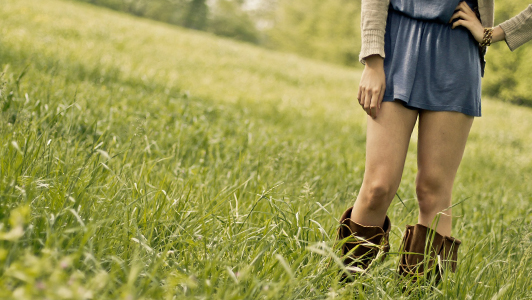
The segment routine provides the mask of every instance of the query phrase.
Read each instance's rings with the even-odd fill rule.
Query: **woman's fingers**
[[[467,21],[463,20],[459,20],[455,22],[454,22],[452,26],[452,29],[454,29],[459,26],[462,26],[467,28],[468,26],[468,25]]]
[[[464,1],[463,1],[461,2],[460,2],[458,6],[457,6],[455,10],[463,10],[465,12],[472,12],[472,10],[468,4]]]
[[[366,92],[365,88],[361,88],[360,95],[360,104],[363,108],[364,107],[365,99]]]
[[[364,110],[365,110],[366,92],[366,91],[365,87],[361,86],[360,85],[359,92],[359,103]]]
[[[371,101],[370,105],[371,117],[376,118],[378,113],[378,104],[381,92],[380,93],[380,89],[376,90],[375,89],[372,93]]]
[[[372,97],[370,89],[366,89],[365,94],[364,106],[364,110],[365,110],[367,114],[371,116],[371,111],[370,107],[371,101],[371,97]]]
[[[384,97],[385,91],[386,89],[384,84],[382,87],[381,85],[381,92],[379,96],[378,107],[379,111],[381,109],[381,105]]]
[[[366,89],[364,94],[363,95],[364,100],[362,104],[363,108],[367,114],[373,118],[377,117],[380,106],[380,102],[382,101],[383,95],[384,92],[380,89]]]
[[[470,31],[470,32],[478,43],[482,41],[484,34],[484,28],[478,17],[468,4],[462,1],[457,7],[455,12],[448,23],[452,23],[452,28],[454,29],[460,26],[462,26]]]
[[[463,11],[459,10],[454,13],[449,21],[449,23],[451,23],[456,19],[460,18],[460,13],[463,13],[461,12]]]
[[[465,12],[470,14],[473,13],[474,15],[474,12],[468,4],[464,1],[460,3],[461,6]]]
[[[476,14],[475,13],[466,2],[461,2],[456,8],[454,13],[449,22],[450,23],[452,23],[455,19],[459,18],[467,20],[471,20],[472,18],[476,18]]]
[[[469,21],[477,17],[474,15],[468,14],[461,10],[460,10],[456,12],[455,12],[452,16],[449,22],[450,23],[451,23],[456,19],[460,19]]]
[[[359,91],[360,97],[359,103],[367,114],[375,119],[377,117],[384,95],[384,87],[383,86],[374,89],[361,87]]]
[[[361,86],[359,89],[359,103],[363,108],[364,106],[366,91],[365,87]]]

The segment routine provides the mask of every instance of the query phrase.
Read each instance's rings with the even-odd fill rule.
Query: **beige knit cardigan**
[[[385,57],[384,48],[384,38],[389,4],[391,0],[362,0],[361,18],[362,36],[362,46],[359,58],[360,62],[365,63],[365,58],[371,55],[377,54],[384,58]],[[505,33],[505,39],[508,46],[512,51],[528,41],[532,39],[532,4],[518,15],[504,22],[499,25]],[[494,0],[478,0],[478,7],[482,25],[485,27],[493,27],[494,23]]]

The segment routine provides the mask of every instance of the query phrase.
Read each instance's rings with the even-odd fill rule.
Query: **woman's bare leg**
[[[400,102],[383,102],[378,117],[374,119],[368,116],[366,144],[366,162],[363,183],[353,208],[350,220],[365,226],[383,226],[387,210],[399,186],[403,170],[411,134],[417,119],[418,111],[405,108]]]
[[[452,223],[451,209],[446,209],[451,206],[451,197],[454,179],[463,156],[466,143],[474,118],[458,112],[426,111],[421,111],[419,115],[418,146],[418,171],[416,181],[416,191],[419,204],[419,223],[430,228],[437,214],[442,211],[436,230],[442,235],[450,236]]]

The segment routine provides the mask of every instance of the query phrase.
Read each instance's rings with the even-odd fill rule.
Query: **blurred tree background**
[[[205,31],[213,33],[217,35],[229,37],[248,42],[259,44],[261,33],[258,29],[252,17],[251,11],[246,9],[247,2],[243,0],[217,0],[213,1],[203,0],[79,0],[81,1],[110,8],[116,10],[123,11],[137,16],[144,17],[181,26],[192,29]]]
[[[522,105],[532,106],[532,89],[530,85],[532,82],[532,40],[511,53],[505,42],[497,43],[490,47],[486,58],[487,66],[485,77],[483,83],[483,90],[484,94],[495,97],[504,101]],[[530,4],[530,0],[513,0],[502,3],[502,1],[496,1],[495,24],[499,24],[511,18],[523,10]]]
[[[360,48],[360,12],[361,0],[78,0],[144,17],[218,35],[232,38],[277,50],[294,53],[307,57],[350,66],[359,66],[358,55]],[[523,105],[532,106],[532,90],[528,87],[532,76],[532,44],[525,45],[512,54],[504,43],[497,43],[488,50],[486,74],[483,83],[483,93],[501,100]],[[496,4],[496,24],[514,16],[528,6],[528,0],[516,0],[502,4],[500,0]]]
[[[312,58],[348,65],[358,65],[358,53],[360,49],[360,0],[307,0],[303,1],[285,0],[279,2],[273,25],[267,32],[269,46],[275,49],[297,53]]]

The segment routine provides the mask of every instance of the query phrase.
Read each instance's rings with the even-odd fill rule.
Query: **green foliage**
[[[391,235],[392,253],[366,275],[349,284],[341,285],[334,241],[338,215],[351,204],[361,183],[364,165],[365,115],[354,101],[358,71],[268,51],[243,44],[66,1],[4,0],[0,11],[0,197],[0,299],[468,299],[527,299],[532,282],[528,273],[532,265],[531,186],[532,110],[488,100],[484,101],[484,116],[475,122],[453,194],[455,201],[468,199],[452,210],[456,216],[454,235],[463,240],[457,274],[450,274],[440,286],[413,285],[403,294],[404,282],[395,274],[400,238],[405,224],[416,222],[417,208],[414,195],[416,141],[414,137],[399,192],[405,205],[396,201],[389,212],[394,226]]]
[[[487,57],[487,66],[483,91],[487,95],[492,96],[507,102],[532,106],[532,89],[530,89],[530,83],[532,79],[532,47],[531,43],[525,44],[513,52],[510,52],[506,44],[503,41],[490,47]],[[531,2],[524,0],[507,2],[502,5],[496,6],[496,25],[516,15],[528,6]]]
[[[346,65],[358,65],[358,54],[360,50],[360,1],[338,0],[330,0],[294,1],[286,0],[280,2],[274,27],[268,33],[271,48],[297,53],[308,57]]]
[[[217,35],[222,36],[231,37],[239,40],[254,43],[259,43],[260,34],[255,24],[251,19],[249,15],[240,8],[242,4],[234,0],[218,0],[215,7],[214,7],[209,25],[209,31]]]
[[[192,28],[196,28],[201,25],[201,21],[205,18],[206,11],[202,10],[194,10],[198,5],[198,1],[180,0],[77,0],[97,5],[104,6],[112,9],[126,12],[131,14],[169,23]]]
[[[210,10],[206,0],[78,0],[101,6],[156,20],[193,29],[211,32],[217,35],[224,36],[252,43],[258,43],[260,38],[260,34],[250,16],[242,8],[243,3],[239,0],[216,0]]]
[[[185,27],[195,29],[202,30],[206,28],[207,24],[208,8],[205,0],[192,0],[189,5],[188,9],[184,23],[183,23]]]

